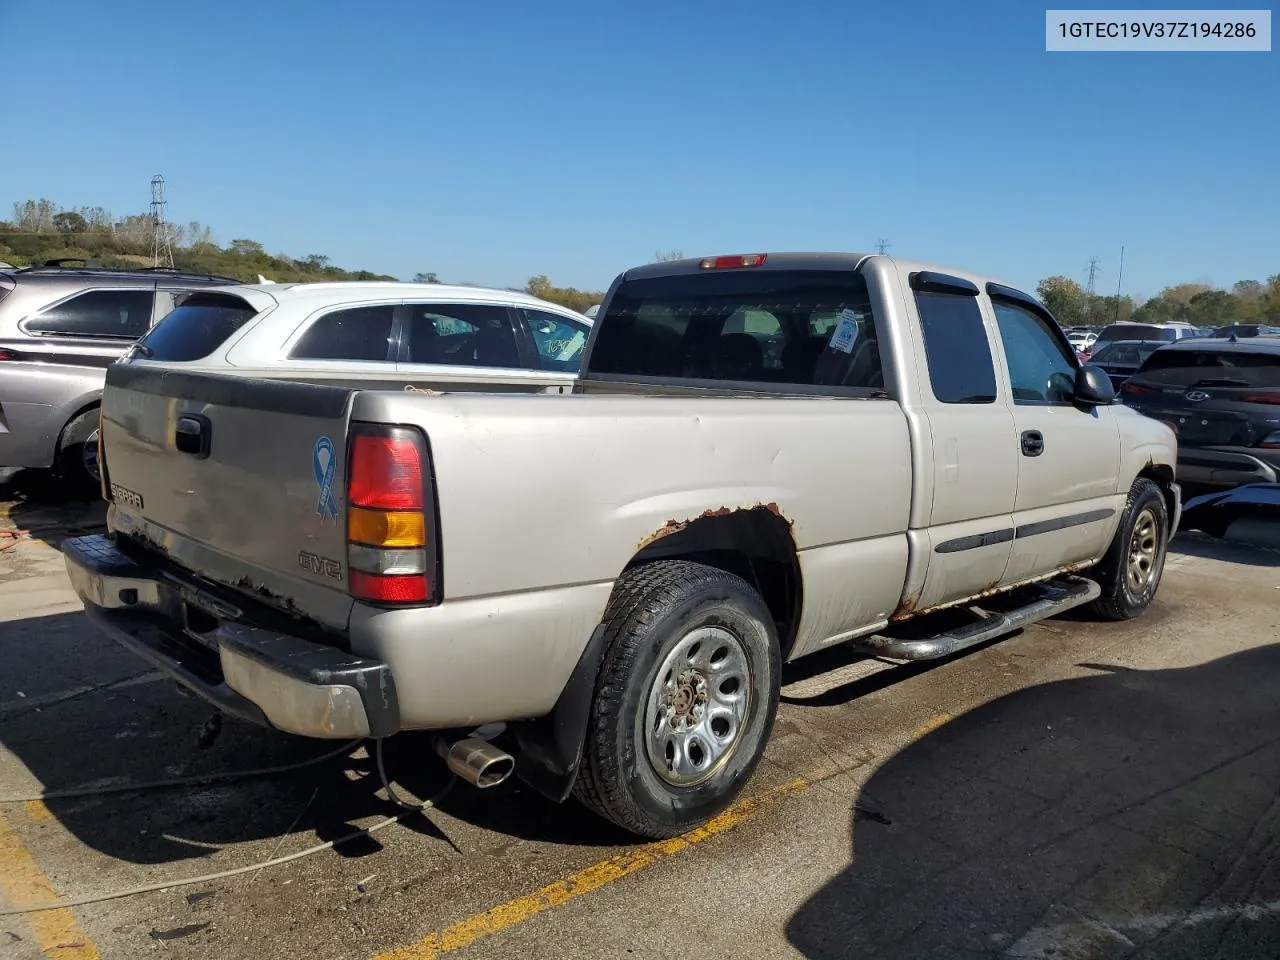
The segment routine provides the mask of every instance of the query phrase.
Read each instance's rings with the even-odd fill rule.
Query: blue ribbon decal
[[[333,497],[332,489],[337,465],[336,447],[328,437],[319,437],[313,449],[313,472],[319,491],[319,495],[315,513],[323,519],[338,519],[338,509]]]

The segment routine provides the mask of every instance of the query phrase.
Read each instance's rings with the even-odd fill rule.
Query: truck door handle
[[[200,459],[208,458],[210,449],[211,424],[206,417],[199,415],[184,415],[177,418],[174,430],[174,445],[177,450]]]
[[[1044,450],[1044,441],[1041,432],[1036,430],[1029,430],[1021,432],[1021,451],[1023,455],[1030,457],[1035,457],[1041,455]]]

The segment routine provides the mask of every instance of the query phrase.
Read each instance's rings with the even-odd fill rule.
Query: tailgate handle
[[[177,418],[174,434],[174,445],[178,451],[194,456],[199,459],[207,458],[210,451],[210,442],[211,424],[206,417],[199,415],[184,415]]]

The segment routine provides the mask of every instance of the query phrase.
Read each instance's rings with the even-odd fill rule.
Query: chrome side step
[[[851,641],[850,645],[866,654],[898,660],[915,661],[942,658],[1095,600],[1100,596],[1101,588],[1093,580],[1069,576],[1039,586],[1044,596],[1011,611],[989,613],[983,620],[920,640],[907,640],[874,634]]]

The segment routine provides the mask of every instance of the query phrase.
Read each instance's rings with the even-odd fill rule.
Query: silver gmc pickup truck
[[[571,396],[448,394],[359,389],[219,375],[135,358],[110,368],[102,409],[102,465],[110,534],[64,542],[68,572],[96,625],[232,715],[314,738],[378,738],[425,729],[455,771],[483,786],[512,771],[556,801],[572,795],[638,835],[668,837],[704,822],[732,801],[759,762],[774,720],[783,663],[836,644],[899,661],[942,657],[1078,605],[1106,619],[1135,618],[1153,601],[1180,506],[1171,429],[1115,404],[1107,375],[1079,362],[1055,320],[1033,296],[982,275],[894,258],[845,254],[750,254],[650,264],[619,275],[602,304]]]

